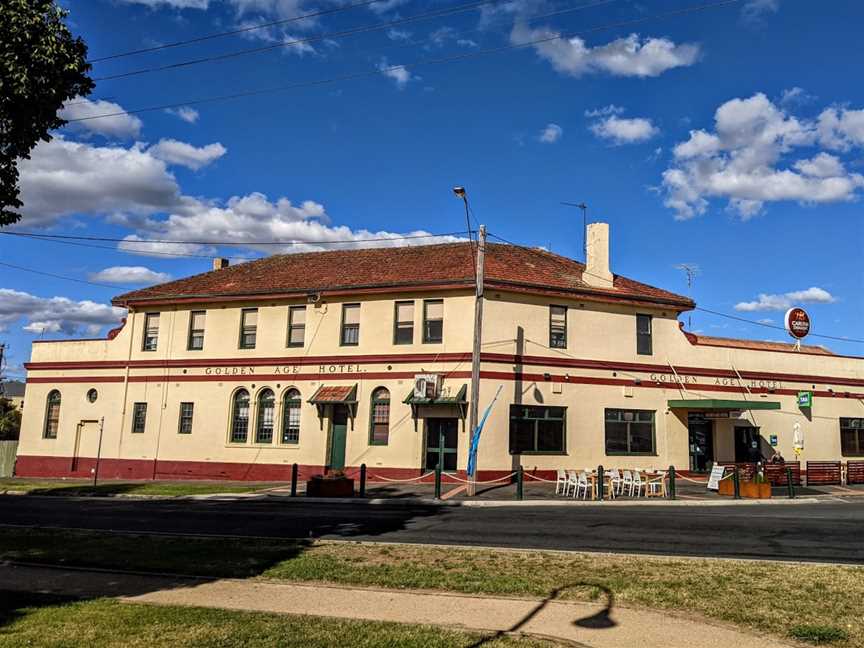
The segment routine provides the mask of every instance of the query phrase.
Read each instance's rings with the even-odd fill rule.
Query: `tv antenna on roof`
[[[693,263],[682,263],[675,266],[676,269],[684,271],[687,277],[688,292],[688,296],[692,301],[692,287],[695,277],[700,273],[700,269],[698,265]],[[688,330],[692,331],[692,310],[688,315]]]
[[[587,212],[588,206],[584,202],[578,203],[562,202],[559,203],[566,206],[575,207],[582,211],[583,221],[583,256],[587,264]]]

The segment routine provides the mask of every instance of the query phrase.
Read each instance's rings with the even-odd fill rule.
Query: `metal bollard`
[[[741,499],[740,490],[740,484],[739,467],[735,464],[733,471],[733,481],[734,495],[734,499]]]
[[[791,467],[786,466],[786,470],[787,486],[789,499],[794,499],[796,498]]]
[[[597,495],[598,501],[604,501],[604,492],[605,488],[604,477],[604,469],[602,465],[599,465],[597,472]]]
[[[435,469],[435,484],[434,495],[435,499],[441,499],[441,476],[442,478],[441,464],[437,463]]]
[[[298,469],[298,464],[295,462],[292,466],[290,497],[296,497],[297,493]]]
[[[669,485],[667,495],[668,499],[672,500],[676,500],[676,478],[674,465],[669,465],[668,471]]]
[[[517,468],[516,475],[516,500],[522,500],[524,496],[523,490],[524,478],[524,470],[521,465]]]
[[[360,467],[360,474],[359,497],[366,497],[366,487],[367,471],[367,467],[365,463],[362,463]]]

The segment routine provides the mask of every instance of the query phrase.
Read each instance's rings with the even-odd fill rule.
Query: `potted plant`
[[[754,477],[752,481],[745,481],[740,483],[740,492],[742,497],[757,499],[767,499],[772,497],[771,485],[762,473],[757,473]]]
[[[309,497],[353,497],[354,493],[354,480],[345,476],[344,471],[336,471],[321,475],[314,475],[306,482],[306,495]]]

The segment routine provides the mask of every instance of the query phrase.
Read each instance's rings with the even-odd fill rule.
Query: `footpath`
[[[677,616],[672,613],[618,607],[609,597],[597,604],[559,601],[555,592],[546,600],[479,596],[421,591],[409,591],[293,583],[261,579],[204,579],[165,575],[62,568],[0,563],[0,581],[7,590],[40,592],[84,598],[115,597],[127,603],[199,607],[444,626],[494,634],[519,633],[552,639],[567,645],[592,648],[665,648],[672,645],[686,645],[690,648],[779,648],[793,645],[782,641],[748,633],[726,626]]]

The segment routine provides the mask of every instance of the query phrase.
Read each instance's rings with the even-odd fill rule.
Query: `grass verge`
[[[616,604],[687,613],[817,645],[864,648],[864,568],[823,565],[797,565],[749,561],[722,561],[528,551],[483,550],[352,543],[309,543],[289,541],[178,538],[141,535],[134,536],[39,530],[25,531],[0,528],[0,559],[242,577],[258,576],[297,581],[310,581],[395,588],[427,589],[469,593],[543,597],[556,588],[566,587],[562,599],[598,600],[610,591]]]
[[[101,648],[199,647],[238,648],[249,646],[264,647],[330,648],[338,645],[365,648],[399,646],[409,648],[465,648],[476,645],[487,638],[480,634],[448,630],[436,627],[220,610],[213,609],[129,604],[107,599],[73,602],[42,595],[0,592],[0,647],[40,646],[51,647],[91,646]],[[506,637],[486,640],[482,645],[492,648],[548,648],[554,644],[534,639]]]
[[[30,480],[15,478],[0,479],[0,493],[11,492],[35,495],[78,496],[109,496],[126,494],[141,495],[170,496],[199,495],[225,493],[247,493],[273,487],[278,484],[241,484],[181,482],[108,482],[100,483],[95,486],[90,481]]]

